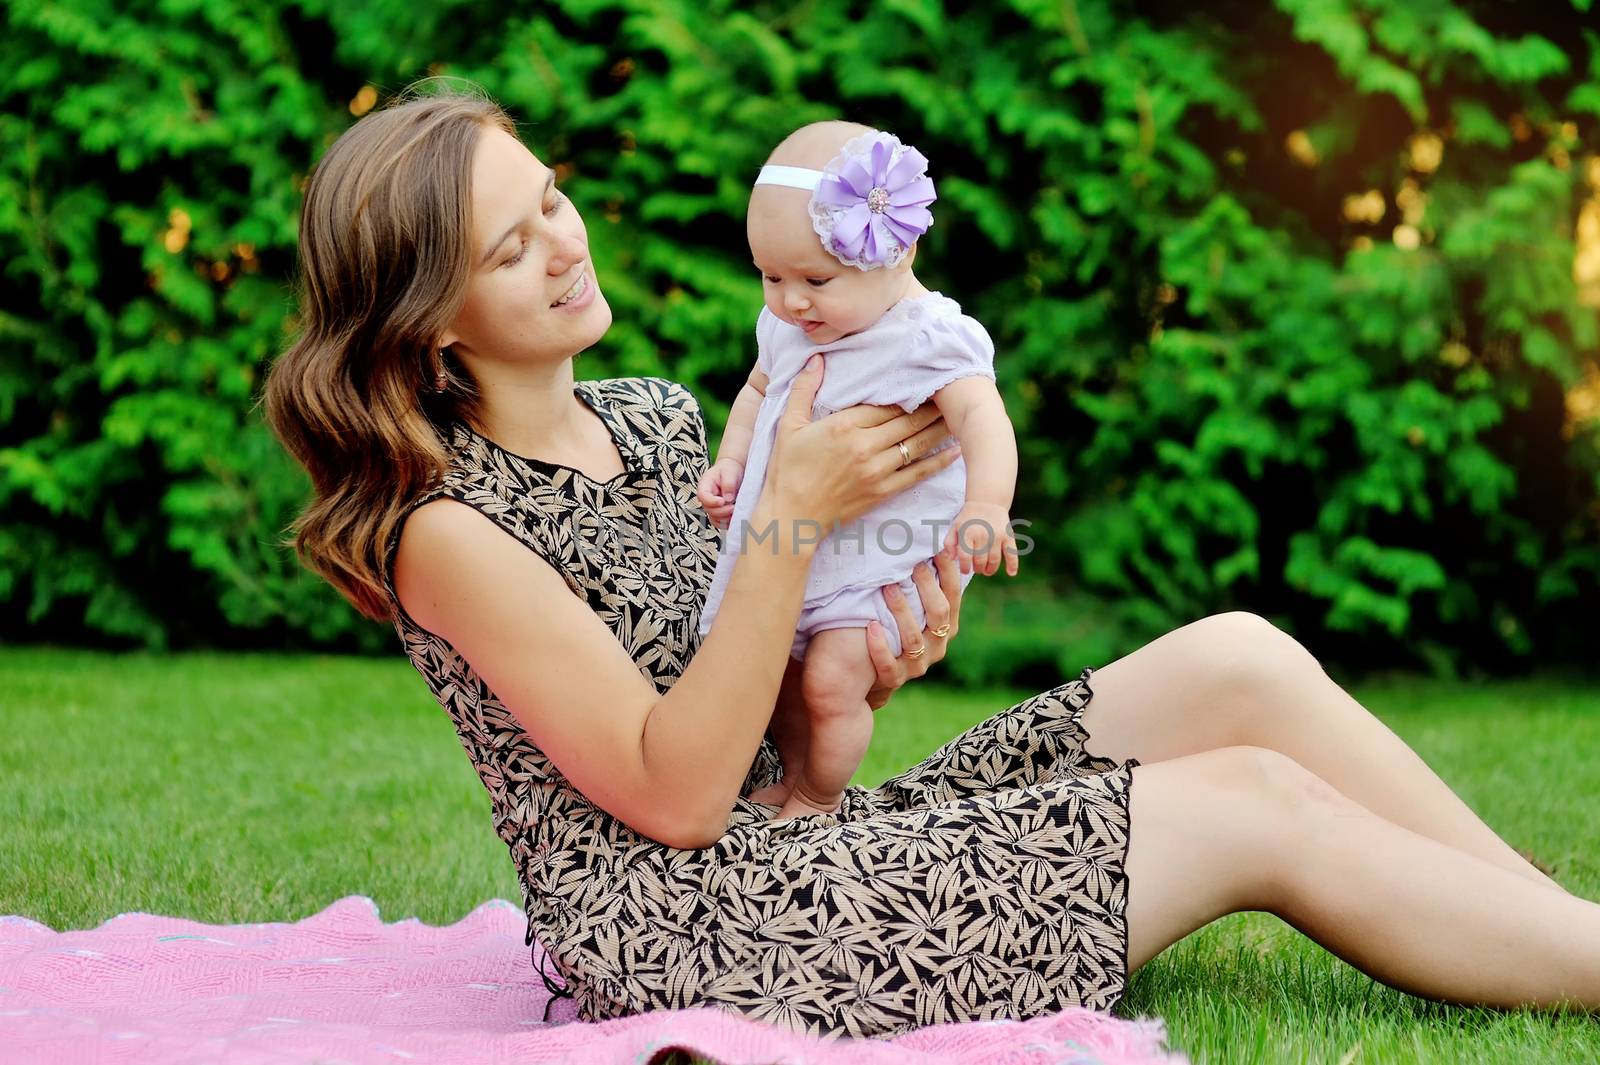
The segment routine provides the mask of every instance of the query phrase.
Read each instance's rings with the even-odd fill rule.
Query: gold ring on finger
[[[936,637],[942,638],[948,635],[949,631],[949,625],[947,624],[936,629],[932,630],[932,635]]]
[[[900,465],[902,467],[909,464],[911,460],[910,452],[905,442],[901,441],[897,445],[902,456],[902,461]]]
[[[907,652],[907,657],[912,658],[917,658],[926,653],[926,645],[920,647],[914,651]]]

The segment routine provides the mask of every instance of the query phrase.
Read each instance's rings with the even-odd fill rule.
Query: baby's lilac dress
[[[774,550],[774,538],[748,523],[761,493],[777,429],[792,383],[812,353],[821,352],[825,361],[823,380],[813,408],[814,419],[857,404],[898,405],[909,413],[949,383],[974,375],[994,380],[992,341],[983,326],[940,293],[900,300],[867,329],[824,345],[812,345],[804,332],[763,308],[757,322],[758,365],[770,381],[753,430],[752,443],[698,629],[702,638],[709,632],[748,532],[748,550]],[[899,627],[882,596],[881,586],[898,583],[919,626],[925,623],[920,596],[909,576],[915,565],[936,555],[965,500],[966,468],[961,458],[820,541],[811,568],[790,656],[802,660],[812,634],[833,628],[865,628],[872,619],[880,620],[893,655],[900,655]],[[963,589],[974,574],[961,574]]]

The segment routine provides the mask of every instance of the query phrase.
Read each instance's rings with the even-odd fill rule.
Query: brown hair
[[[268,425],[311,477],[314,496],[291,528],[297,555],[371,619],[389,620],[393,613],[386,587],[389,543],[413,500],[443,473],[448,463],[443,434],[454,419],[477,420],[477,392],[469,375],[435,347],[463,304],[472,262],[470,200],[473,160],[479,137],[487,127],[516,134],[508,115],[480,91],[453,90],[421,97],[413,86],[395,104],[361,118],[335,141],[315,167],[306,189],[299,222],[301,333],[268,374],[263,397]],[[435,377],[443,369],[448,386],[436,392]]]

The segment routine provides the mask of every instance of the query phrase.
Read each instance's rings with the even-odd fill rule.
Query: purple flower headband
[[[754,184],[784,185],[814,192],[808,208],[812,224],[826,250],[844,264],[864,270],[898,266],[918,238],[932,225],[933,217],[927,206],[936,199],[933,182],[926,176],[927,158],[888,132],[876,131],[850,140],[824,170],[787,166],[764,166]]]

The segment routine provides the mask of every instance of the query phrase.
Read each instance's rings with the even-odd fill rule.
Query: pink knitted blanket
[[[1080,1008],[1030,1020],[936,1025],[884,1040],[821,1040],[712,1008],[654,1013],[596,1024],[576,1023],[568,999],[557,1000],[548,1024],[541,1022],[548,996],[529,960],[521,910],[503,899],[484,903],[455,924],[435,928],[412,918],[385,925],[371,899],[351,895],[295,923],[216,925],[140,913],[122,914],[91,930],[59,932],[25,917],[0,917],[0,1056],[6,1063],[149,1063],[216,1062],[240,1065],[293,1062],[398,1063],[652,1062],[666,1048],[680,1048],[717,1063],[815,1062],[860,1065],[889,1062],[1108,1065],[1188,1062],[1183,1056],[1164,1052],[1164,1026],[1157,1020],[1129,1021]]]

